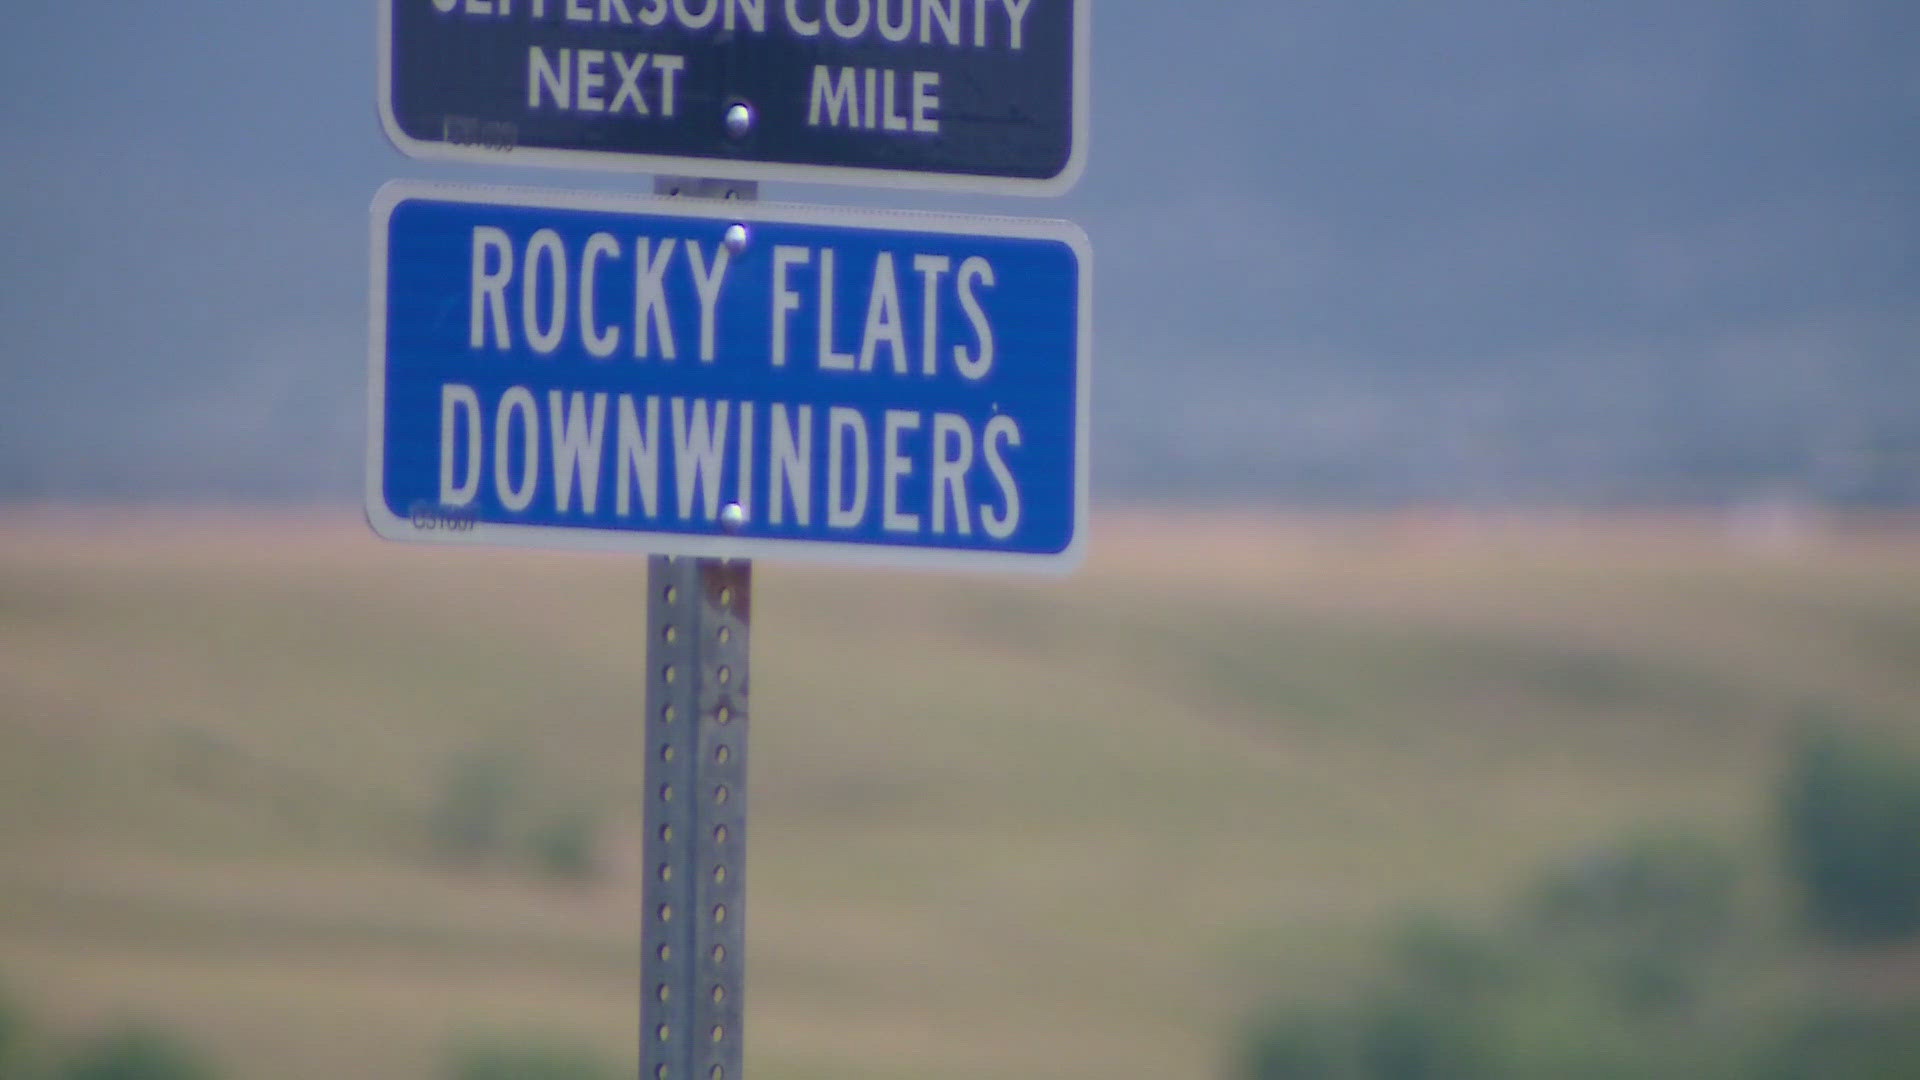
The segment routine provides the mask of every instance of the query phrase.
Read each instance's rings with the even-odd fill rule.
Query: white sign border
[[[367,444],[364,508],[370,527],[383,538],[400,541],[464,545],[530,547],[599,552],[660,554],[729,559],[787,559],[869,566],[970,571],[1009,571],[1067,574],[1084,562],[1089,513],[1090,417],[1092,362],[1092,257],[1088,237],[1078,225],[1064,220],[599,193],[394,179],[379,188],[371,207]],[[682,533],[524,525],[476,521],[468,531],[419,530],[387,508],[384,489],[384,438],[387,343],[388,235],[394,210],[409,199],[516,208],[599,211],[750,223],[758,222],[1056,241],[1072,250],[1077,267],[1073,501],[1071,535],[1065,549],[1052,553],[979,551],[801,539],[686,535]]]
[[[1047,178],[1006,177],[905,169],[797,164],[713,157],[687,157],[626,152],[528,148],[494,149],[412,138],[400,126],[392,108],[393,72],[392,5],[400,0],[377,0],[377,107],[382,128],[391,145],[410,158],[433,162],[503,166],[527,165],[584,170],[708,177],[720,179],[852,185],[986,195],[1045,197],[1061,196],[1076,185],[1084,172],[1090,136],[1092,0],[1075,0],[1069,158],[1059,173]]]

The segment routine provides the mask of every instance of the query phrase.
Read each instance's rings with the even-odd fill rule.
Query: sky
[[[1095,249],[1095,490],[1108,498],[1659,498],[1664,493],[1800,483],[1840,491],[1920,455],[1920,9],[1908,0],[1425,3],[1094,0],[1093,142],[1084,180],[1060,199],[1012,199],[770,183],[763,199],[1067,217],[1085,228]],[[0,498],[353,501],[364,451],[368,204],[381,182],[397,177],[645,191],[644,176],[416,163],[388,146],[376,120],[373,2],[100,4],[15,0],[0,48],[0,260]]]

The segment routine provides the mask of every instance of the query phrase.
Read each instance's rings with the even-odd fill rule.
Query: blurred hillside
[[[1221,1076],[1250,1003],[1278,995],[1311,998],[1365,982],[1377,935],[1411,909],[1493,910],[1541,870],[1651,822],[1704,831],[1747,860],[1771,850],[1767,802],[1799,719],[1810,711],[1911,743],[1920,706],[1920,549],[1904,529],[1737,535],[1684,519],[1108,517],[1097,522],[1089,568],[1059,582],[758,567],[755,597],[748,1057],[754,1076],[795,1078]],[[12,513],[0,521],[0,987],[55,1034],[137,1017],[188,1035],[234,1077],[436,1076],[449,1046],[478,1034],[535,1032],[631,1060],[636,1004],[642,561],[381,544],[345,515]],[[1911,967],[1875,976],[1910,994]]]

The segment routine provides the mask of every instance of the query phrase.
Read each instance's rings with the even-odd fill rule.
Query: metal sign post
[[[744,887],[751,569],[750,562],[654,556],[649,563],[647,715],[645,719],[646,785],[642,935],[641,1076],[647,1080],[733,1080],[742,1076],[744,959]]]
[[[743,1075],[744,899],[751,561],[654,556],[649,559],[647,621],[647,710],[645,718],[645,833],[643,854],[640,1058],[642,1080],[735,1080]],[[757,196],[757,184],[664,176],[656,179],[655,194],[750,200]],[[744,518],[737,503],[722,511],[722,524]]]

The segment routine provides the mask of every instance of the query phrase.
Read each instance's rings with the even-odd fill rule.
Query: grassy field
[[[1915,735],[1920,718],[1920,531],[1854,529],[1743,544],[1711,524],[1650,520],[1269,519],[1128,514],[1100,520],[1089,566],[1061,581],[759,566],[756,570],[747,1064],[757,1080],[1219,1075],[1236,1024],[1257,999],[1352,980],[1378,927],[1411,907],[1492,903],[1547,861],[1647,822],[1690,822],[1758,849],[1764,794],[1796,717],[1813,710]],[[632,1060],[637,1007],[639,739],[645,560],[385,545],[345,515],[0,511],[0,983],[55,1031],[77,1031],[128,1015],[179,1027],[241,1078],[428,1077],[466,1032],[551,1032]],[[511,859],[460,869],[436,859],[428,825],[463,760],[507,769],[515,831],[568,812],[598,815],[607,872],[587,883],[556,882]]]

